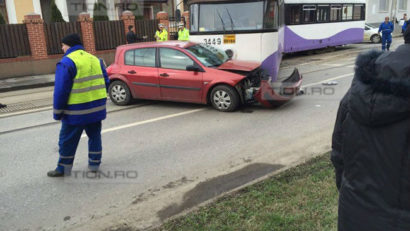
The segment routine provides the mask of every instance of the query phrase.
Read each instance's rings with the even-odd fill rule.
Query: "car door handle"
[[[130,74],[134,74],[138,73],[134,70],[131,70],[127,72]]]
[[[162,77],[168,77],[170,76],[166,73],[163,73],[159,75]]]

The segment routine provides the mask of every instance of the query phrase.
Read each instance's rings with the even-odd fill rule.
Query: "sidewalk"
[[[36,88],[42,87],[53,86],[54,84],[54,74],[49,74],[47,75],[40,75],[34,76],[20,77],[1,79],[0,80],[0,93],[18,90]]]

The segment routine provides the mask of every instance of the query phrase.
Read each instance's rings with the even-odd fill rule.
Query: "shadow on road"
[[[252,181],[266,175],[276,171],[284,167],[283,165],[275,165],[259,163],[255,163],[247,166],[237,171],[224,175],[216,177],[204,182],[199,183],[196,187],[185,194],[183,198],[183,203],[181,204],[174,203],[158,212],[157,215],[162,221],[185,210],[193,207],[222,194]]]

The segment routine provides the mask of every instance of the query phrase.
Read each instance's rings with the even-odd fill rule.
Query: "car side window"
[[[175,69],[182,70],[186,70],[186,66],[194,65],[194,61],[185,54],[180,51],[174,49],[168,48],[160,48],[160,54],[161,68]]]
[[[126,52],[124,57],[125,61],[124,60],[125,65],[141,66],[148,67],[155,67],[155,52],[156,54],[155,48],[141,48],[139,49],[131,50]]]
[[[125,54],[124,61],[125,65],[134,65],[134,50],[128,50],[130,51],[126,51]]]

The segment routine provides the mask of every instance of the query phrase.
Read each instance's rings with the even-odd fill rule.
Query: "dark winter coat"
[[[129,31],[126,36],[127,41],[130,45],[130,43],[135,43],[137,42],[137,38],[136,34],[132,31]]]
[[[356,71],[351,87],[341,102],[333,135],[331,159],[336,171],[336,183],[339,190],[339,208],[338,231],[410,231],[410,60],[410,44],[400,45],[395,52],[382,53],[378,51],[372,51],[358,56],[356,63]]]

